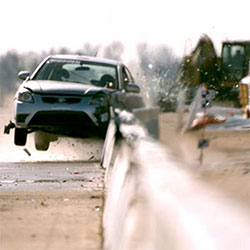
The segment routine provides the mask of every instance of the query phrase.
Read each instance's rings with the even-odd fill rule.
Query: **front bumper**
[[[53,133],[62,134],[72,136],[76,136],[85,137],[89,134],[95,133],[99,128],[102,129],[107,126],[108,122],[108,107],[101,107],[97,105],[88,105],[90,97],[84,97],[77,103],[47,103],[43,101],[44,97],[39,95],[34,95],[34,103],[29,103],[21,102],[15,99],[15,123],[16,127],[25,128],[29,130],[41,130]]]

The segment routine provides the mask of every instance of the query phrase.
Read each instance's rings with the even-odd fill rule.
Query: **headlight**
[[[108,96],[104,93],[100,92],[102,93],[98,93],[92,96],[88,104],[91,105],[107,106],[108,104]]]
[[[22,92],[18,93],[18,101],[33,103],[34,101],[32,93],[25,91],[27,92]]]

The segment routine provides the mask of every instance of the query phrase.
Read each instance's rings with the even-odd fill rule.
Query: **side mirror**
[[[133,83],[128,83],[125,89],[127,91],[125,92],[132,93],[140,93],[140,87],[137,85]]]
[[[30,73],[27,71],[20,71],[18,74],[19,79],[24,80],[25,80],[30,77]]]

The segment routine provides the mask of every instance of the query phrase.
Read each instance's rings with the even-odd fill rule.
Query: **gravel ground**
[[[26,191],[20,192],[0,192],[0,250],[29,250],[34,249],[38,250],[43,249],[50,250],[78,250],[82,249],[95,250],[102,249],[101,231],[101,222],[103,205],[102,196],[102,192],[94,191],[85,191],[76,190],[72,191],[44,191],[30,192]]]
[[[172,113],[166,113],[161,115],[159,124],[160,128],[160,138],[161,142],[171,148],[178,159],[178,160],[182,162],[184,167],[193,172],[196,177],[203,180],[223,192],[228,196],[241,204],[250,211],[250,128],[246,125],[246,121],[236,117],[234,121],[235,126],[229,126],[232,122],[232,118],[228,119],[229,123],[219,125],[210,125],[205,131],[205,138],[209,139],[209,146],[203,150],[202,164],[201,161],[201,150],[197,148],[198,141],[201,137],[201,130],[193,131],[189,131],[185,133],[181,133],[176,130],[177,118],[176,114]]]

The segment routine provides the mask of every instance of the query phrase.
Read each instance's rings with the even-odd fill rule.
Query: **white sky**
[[[175,54],[182,56],[185,49],[195,45],[201,34],[205,33],[211,37],[215,44],[217,50],[220,50],[221,41],[226,39],[233,40],[250,39],[250,22],[249,15],[250,0],[244,0],[231,1],[225,0],[109,0],[0,0],[0,53],[5,53],[7,50],[14,49],[21,52],[30,50],[34,51],[49,50],[50,48],[67,47],[75,49],[82,47],[84,43],[89,42],[95,44],[108,44],[115,40],[120,40],[126,47],[126,51],[129,56],[133,56],[136,45],[140,42],[146,42],[150,44],[165,44],[172,48]]]

